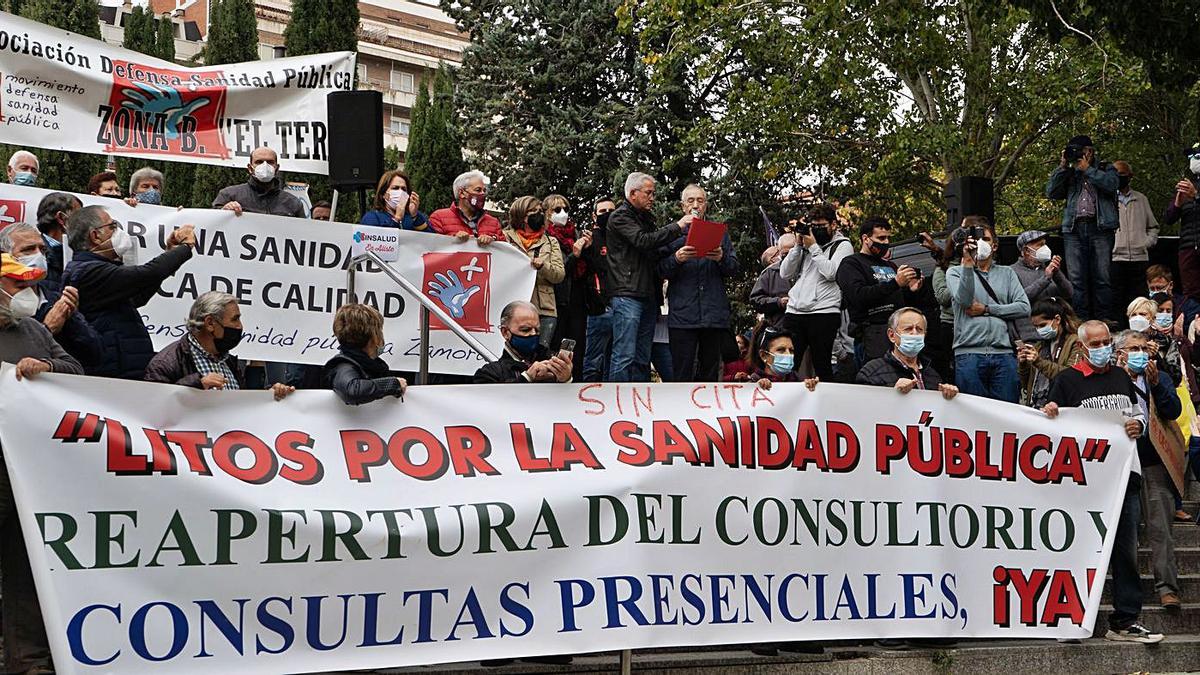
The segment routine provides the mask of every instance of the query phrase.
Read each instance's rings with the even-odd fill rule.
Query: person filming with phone
[[[854,253],[853,244],[839,230],[835,211],[828,203],[814,205],[794,236],[799,238],[798,245],[791,248],[778,267],[781,277],[791,284],[782,325],[791,334],[798,361],[808,352],[815,375],[825,381],[833,381],[833,349],[841,324],[842,292],[838,285],[838,270],[842,261]]]
[[[947,285],[951,295],[954,314],[954,350],[957,387],[964,393],[1015,403],[1020,399],[1020,387],[1016,350],[1022,347],[1014,321],[1030,316],[1030,305],[1019,278],[1010,267],[993,264],[998,241],[992,226],[982,216],[968,216],[951,236],[961,257],[961,263],[950,268],[946,274]]]
[[[504,349],[499,360],[485,365],[476,372],[473,380],[475,384],[502,383],[563,383],[572,381],[573,340],[565,339],[557,354],[551,355],[541,342],[539,336],[540,319],[537,306],[527,301],[514,301],[505,306],[501,313],[500,332],[505,341]]]
[[[1065,202],[1061,224],[1066,256],[1066,267],[1073,290],[1072,305],[1078,315],[1085,318],[1113,319],[1110,271],[1116,232],[1120,226],[1117,201],[1120,179],[1116,166],[1098,161],[1092,140],[1086,135],[1072,137],[1062,153],[1058,167],[1052,172],[1045,190],[1047,199]]]

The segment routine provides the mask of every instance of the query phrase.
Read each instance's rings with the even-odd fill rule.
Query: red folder
[[[694,247],[698,256],[703,256],[721,246],[724,237],[727,229],[727,224],[715,222],[695,218],[692,221],[688,231],[685,245]]]

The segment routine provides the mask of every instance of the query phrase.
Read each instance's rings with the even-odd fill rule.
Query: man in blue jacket
[[[729,331],[731,312],[725,280],[737,274],[738,266],[727,230],[719,247],[709,251],[697,251],[694,247],[686,245],[686,236],[680,236],[660,251],[659,272],[668,283],[667,291],[669,340],[674,380],[681,382],[719,382],[722,366],[722,345],[732,337]],[[703,219],[708,207],[706,192],[698,185],[690,184],[681,192],[681,212]]]
[[[1109,163],[1098,162],[1092,141],[1087,135],[1072,137],[1063,153],[1059,165],[1051,175],[1046,187],[1046,198],[1065,202],[1062,220],[1062,234],[1065,246],[1068,277],[1074,289],[1072,303],[1077,314],[1085,318],[1118,319],[1112,315],[1112,291],[1110,283],[1110,268],[1116,233],[1120,226],[1117,203],[1117,195],[1120,181],[1117,169]]]
[[[79,310],[100,336],[103,352],[100,363],[85,369],[89,375],[141,380],[147,365],[155,353],[151,339],[138,309],[148,303],[159,290],[163,281],[172,275],[192,257],[196,242],[192,225],[185,225],[174,231],[166,241],[167,251],[143,265],[132,264],[136,253],[136,241],[100,206],[87,206],[73,213],[68,220],[68,243],[76,254],[64,270],[63,284],[79,290]]]

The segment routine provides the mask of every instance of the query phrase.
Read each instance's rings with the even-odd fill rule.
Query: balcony
[[[390,82],[367,78],[360,78],[358,82],[358,88],[379,91],[383,94],[383,104],[410,109],[415,105],[416,99],[416,93],[407,93],[392,89]]]

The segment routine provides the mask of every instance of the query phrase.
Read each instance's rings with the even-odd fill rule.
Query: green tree
[[[211,5],[205,57],[206,66],[258,60],[258,33],[253,0],[217,0]],[[246,169],[207,165],[197,165],[193,176],[190,206],[204,208],[211,206],[213,199],[222,187],[247,181]]]
[[[123,31],[122,47],[147,54],[153,53],[154,42],[152,39],[148,45],[144,39],[146,31],[144,29],[147,24],[152,22],[141,6],[133,6],[131,10],[126,16]]]
[[[347,0],[295,0],[292,4],[292,17],[284,33],[286,53],[290,56],[296,56],[341,51],[357,51],[357,31],[360,19],[357,3]],[[332,190],[327,176],[315,174],[294,174],[292,178],[308,182],[310,197],[314,202],[332,197]],[[358,222],[361,216],[359,199],[353,195],[340,195],[339,199],[337,219],[343,222]]]
[[[455,177],[468,169],[462,157],[462,142],[455,127],[455,90],[453,73],[443,63],[434,78],[431,94],[423,82],[413,109],[408,146],[405,157],[405,168],[413,183],[412,187],[421,197],[422,209],[428,212],[448,206],[453,200],[451,187]]]
[[[94,0],[23,0],[9,5],[19,9],[22,16],[29,19],[96,39],[100,39],[100,33],[97,4]],[[39,185],[46,188],[80,192],[84,190],[90,177],[103,170],[105,162],[102,156],[82,153],[42,150],[31,148],[39,158]],[[9,146],[3,149],[5,161],[16,148]]]
[[[617,12],[619,0],[473,0],[442,4],[444,8],[472,38],[457,76],[457,123],[473,164],[493,178],[492,197],[502,202],[523,194],[561,193],[582,204],[601,194],[611,194],[629,170],[646,170],[664,182],[664,192],[676,192],[684,183],[700,178],[698,163],[681,142],[696,120],[705,116],[698,93],[681,82],[651,82],[635,44],[619,31]]]
[[[158,57],[167,61],[174,61],[176,53],[174,39],[174,26],[168,14],[157,19],[156,43],[156,48],[155,52]]]

